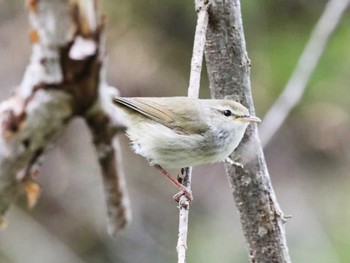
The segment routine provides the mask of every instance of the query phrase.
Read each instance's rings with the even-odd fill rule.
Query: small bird
[[[112,102],[126,114],[127,126],[127,135],[131,141],[132,149],[138,154],[144,157],[167,177],[192,201],[192,192],[176,180],[164,168],[178,168],[220,162],[226,159],[235,149],[242,139],[246,129],[251,122],[261,122],[258,117],[250,115],[248,109],[241,104],[231,100],[205,99],[197,99],[186,97],[115,97]]]

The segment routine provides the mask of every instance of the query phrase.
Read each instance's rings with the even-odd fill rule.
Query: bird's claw
[[[184,196],[185,196],[188,202],[191,203],[193,200],[193,195],[191,190],[185,187],[184,186],[182,190],[181,188],[181,191],[174,195],[173,198],[177,203],[180,203],[181,197]]]

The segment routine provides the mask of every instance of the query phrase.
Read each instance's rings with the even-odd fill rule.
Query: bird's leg
[[[181,192],[177,194],[173,197],[175,201],[179,201],[180,196],[183,194],[190,200],[188,201],[192,201],[193,199],[192,191],[180,183],[174,178],[164,169],[159,165],[154,165],[155,167],[156,168],[172,182]]]
[[[181,168],[181,170],[180,174],[177,174],[177,181],[182,184],[183,184],[183,182],[185,174],[185,169],[183,168]]]

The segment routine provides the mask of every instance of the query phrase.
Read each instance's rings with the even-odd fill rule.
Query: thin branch
[[[193,49],[192,57],[191,62],[191,68],[189,84],[188,93],[188,97],[195,98],[199,98],[200,83],[201,73],[203,61],[203,57],[205,45],[207,27],[208,23],[208,5],[206,0],[200,0],[199,6],[197,10],[198,14]]]
[[[199,94],[201,73],[203,60],[203,56],[205,44],[207,27],[208,23],[208,11],[207,13],[208,6],[207,1],[203,0],[197,1],[196,2],[196,9],[198,13],[192,56],[190,78],[188,92],[188,97],[194,98],[198,98]],[[185,263],[186,261],[187,240],[188,228],[189,202],[184,195],[180,197],[179,204],[179,230],[177,246],[178,258],[178,263]],[[191,189],[192,167],[188,167],[183,169],[184,173],[182,182],[187,188]]]
[[[264,156],[258,135],[256,124],[250,124],[241,143],[231,156],[232,162],[226,162],[225,166],[235,202],[239,212],[242,226],[249,252],[250,262],[290,262],[284,228],[285,218],[277,202],[271,183]],[[240,102],[248,108],[251,114],[255,114],[254,106],[251,92],[250,75],[250,62],[247,53],[242,21],[240,4],[240,0],[217,1],[213,4],[209,11],[210,19],[208,27],[205,55],[212,97],[219,98],[234,99]]]
[[[308,82],[318,63],[321,56],[324,52],[325,48],[350,2],[349,0],[330,0],[327,4],[320,18],[316,24],[312,32],[309,40],[305,47],[303,52],[291,77],[285,87],[283,91],[279,97],[269,110],[264,118],[264,120],[259,128],[259,132],[263,146],[266,146],[284,122],[293,108],[299,103],[306,89]]]

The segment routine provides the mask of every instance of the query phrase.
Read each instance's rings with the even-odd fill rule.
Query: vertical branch
[[[94,144],[96,149],[97,157],[101,170],[102,180],[104,187],[108,218],[108,233],[115,236],[119,230],[124,228],[131,220],[131,212],[123,167],[122,168],[121,151],[117,134],[126,129],[122,123],[114,123],[112,119],[106,113],[102,108],[102,103],[97,103],[92,109],[91,111],[86,114],[85,118],[92,134]],[[117,90],[104,84],[103,84],[101,89],[110,90],[107,100],[118,95]],[[119,119],[114,116],[114,119]]]
[[[199,5],[197,9],[198,15],[194,41],[192,57],[191,62],[191,68],[189,84],[188,93],[188,97],[194,98],[198,98],[199,94],[200,86],[200,80],[203,61],[203,55],[205,46],[206,34],[208,22],[208,11],[207,13],[208,6],[206,0],[199,0]]]
[[[107,228],[110,235],[116,235],[118,231],[126,226],[131,220],[131,211],[129,203],[129,198],[126,186],[125,176],[123,171],[121,159],[121,152],[119,142],[116,136],[118,132],[125,130],[125,127],[118,115],[113,111],[114,107],[111,102],[111,98],[119,95],[117,89],[109,86],[106,81],[105,68],[103,67],[104,57],[104,42],[101,35],[98,40],[100,44],[99,48],[99,52],[101,64],[101,69],[99,72],[98,82],[95,83],[98,90],[95,103],[83,115],[90,129],[96,151],[102,177],[102,182],[104,186],[105,195],[108,218]],[[92,24],[97,26],[97,12],[98,2],[75,0],[81,6],[85,7],[85,13],[80,20],[88,24]],[[99,28],[104,28],[103,20]],[[83,31],[86,27],[81,26]]]
[[[197,22],[194,41],[192,57],[191,62],[191,68],[189,85],[188,92],[188,97],[194,98],[198,98],[199,94],[201,73],[203,60],[203,56],[205,44],[206,34],[208,22],[208,5],[206,0],[196,0],[196,10],[198,13]],[[178,263],[186,263],[186,257],[187,241],[188,227],[189,203],[186,197],[184,195],[180,197],[179,204],[179,230],[177,247],[178,257]],[[190,189],[191,187],[192,167],[188,167],[183,169],[183,179],[182,181],[183,185]]]
[[[232,189],[234,199],[239,212],[242,226],[249,251],[250,262],[290,262],[284,228],[285,219],[277,202],[271,183],[264,156],[258,135],[256,124],[250,124],[242,141],[231,157],[235,162],[225,164],[228,178]],[[249,109],[251,114],[255,114],[250,83],[250,60],[248,60],[242,22],[240,4],[239,0],[218,1],[212,0],[207,35],[205,54],[212,97],[218,98],[230,98],[239,101]]]

